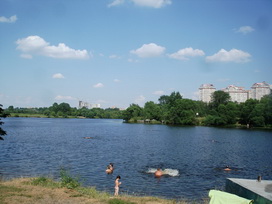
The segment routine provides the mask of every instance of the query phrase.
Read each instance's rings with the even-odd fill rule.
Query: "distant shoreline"
[[[124,123],[129,123],[134,124],[132,123],[139,124],[157,124],[181,127],[193,127],[200,126],[207,127],[226,128],[237,128],[241,129],[258,130],[272,130],[272,127],[253,127],[247,128],[247,126],[238,124],[234,125],[216,126],[207,126],[199,124],[197,125],[178,125],[166,124],[162,122],[154,120],[151,120],[147,122],[145,120],[131,121],[125,121],[126,120],[116,118],[116,119],[124,121]],[[7,117],[13,118],[17,118],[21,117],[26,118],[51,118],[73,119],[113,119],[111,118],[90,118],[79,116],[75,117],[71,116],[65,117],[49,117],[45,115],[41,114],[22,114],[24,113],[16,114],[13,113]]]

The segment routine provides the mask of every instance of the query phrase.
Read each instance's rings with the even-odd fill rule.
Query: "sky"
[[[0,103],[5,108],[10,106],[19,107],[49,107],[54,103],[69,103],[71,107],[78,107],[79,100],[94,104],[100,104],[102,108],[116,107],[125,108],[134,103],[142,106],[149,101],[157,103],[160,95],[170,95],[173,91],[178,92],[185,98],[198,100],[198,91],[200,86],[207,83],[215,86],[216,90],[220,90],[230,85],[239,86],[249,90],[254,83],[265,81],[272,85],[272,0],[266,0],[88,0],[0,0]]]

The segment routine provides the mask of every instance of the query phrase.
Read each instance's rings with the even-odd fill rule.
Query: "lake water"
[[[122,177],[121,194],[126,193],[140,195],[148,195],[179,199],[200,199],[208,196],[208,190],[213,189],[224,190],[226,178],[231,177],[254,179],[259,175],[268,180],[272,180],[272,132],[241,129],[234,129],[203,127],[180,127],[161,125],[132,124],[124,123],[120,120],[88,119],[61,119],[39,118],[6,118],[2,127],[8,133],[4,141],[0,141],[0,176],[7,178],[34,176],[51,176],[58,179],[61,168],[67,168],[72,175],[79,176],[85,185],[94,186],[98,189],[114,193],[114,180],[118,174]],[[152,171],[159,167],[169,174],[159,179],[154,178]],[[108,176],[105,172],[106,167],[110,162],[114,163],[115,172]],[[228,165],[234,170],[226,172],[222,169]],[[91,137],[91,139],[84,139],[84,137]]]

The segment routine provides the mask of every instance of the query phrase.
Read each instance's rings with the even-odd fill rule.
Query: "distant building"
[[[261,83],[254,83],[251,88],[250,94],[250,98],[251,98],[255,99],[260,100],[263,96],[268,95],[271,93],[271,85],[267,84],[269,83],[263,82]]]
[[[85,108],[89,108],[90,106],[91,105],[87,102],[79,101],[79,109],[85,107]]]
[[[212,92],[213,94],[216,90],[216,88],[212,85],[214,84],[202,84],[199,89],[199,97],[200,101],[206,102],[207,103],[211,102],[211,98]]]
[[[239,87],[234,85],[230,85],[221,91],[228,92],[231,98],[231,101],[240,103],[244,102],[250,98],[260,100],[263,96],[268,95],[272,92],[272,85],[269,84],[265,82],[261,82],[263,83],[254,83],[251,88],[251,90],[246,90],[242,87]],[[207,103],[211,102],[211,97],[212,93],[216,91],[215,87],[211,84],[202,84],[199,89],[199,99],[202,101]]]
[[[87,109],[92,108],[99,108],[102,106],[99,104],[91,104],[87,102],[81,101],[79,101],[79,109],[84,108],[89,108]]]
[[[249,91],[244,90],[244,88],[242,87],[238,87],[233,85],[229,85],[228,87],[222,90],[223,91],[229,93],[231,100],[231,101],[241,103],[241,102],[245,102],[249,97]]]

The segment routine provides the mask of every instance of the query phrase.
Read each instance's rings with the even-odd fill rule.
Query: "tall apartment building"
[[[231,85],[224,89],[221,90],[229,93],[230,97],[231,97],[231,101],[240,103],[245,101],[250,98],[259,100],[264,96],[270,94],[272,89],[272,85],[269,84],[265,82],[261,82],[263,83],[254,83],[251,88],[251,90],[244,90],[244,88]],[[199,99],[204,102],[208,102],[207,103],[211,102],[211,94],[215,91],[216,91],[215,87],[211,84],[202,84],[199,89]]]
[[[214,84],[202,84],[199,89],[199,99],[204,102],[209,103],[211,101],[211,97],[212,93],[214,93],[216,90],[214,86],[212,85]]]
[[[250,94],[250,98],[256,99],[259,100],[265,95],[269,95],[271,92],[271,85],[267,84],[269,83],[263,82],[261,83],[254,83],[251,88]]]
[[[249,97],[249,91],[244,90],[244,88],[242,87],[238,87],[234,85],[230,85],[224,89],[221,90],[228,93],[229,93],[231,100],[231,101],[241,103],[241,102],[245,102]]]
[[[79,108],[84,108],[82,107],[89,108],[90,106],[90,104],[88,102],[80,101],[79,102]]]

